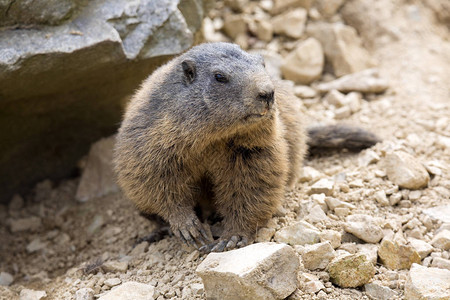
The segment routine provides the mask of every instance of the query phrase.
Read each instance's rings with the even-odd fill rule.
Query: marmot
[[[158,215],[168,222],[173,233],[183,241],[195,245],[206,245],[207,250],[220,251],[243,246],[251,242],[258,227],[264,226],[281,205],[285,190],[296,182],[302,168],[302,161],[307,149],[307,136],[300,109],[296,107],[297,99],[272,81],[266,70],[261,56],[252,55],[229,43],[206,43],[195,47],[157,69],[142,85],[130,102],[118,134],[115,152],[115,168],[121,188],[143,213]],[[224,230],[222,235],[217,241],[211,241],[194,210],[199,201],[207,198],[223,218]]]

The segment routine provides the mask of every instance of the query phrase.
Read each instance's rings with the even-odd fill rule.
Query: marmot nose
[[[274,100],[274,92],[272,89],[271,91],[265,92],[260,92],[258,96],[258,100],[266,102],[269,105],[273,104]]]

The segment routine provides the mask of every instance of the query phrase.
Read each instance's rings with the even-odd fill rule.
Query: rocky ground
[[[296,93],[311,124],[343,122],[358,125],[374,132],[384,141],[357,154],[345,152],[310,158],[305,163],[304,175],[294,189],[286,193],[286,216],[274,218],[258,232],[258,241],[286,243],[291,247],[260,243],[249,256],[260,255],[264,259],[254,262],[257,270],[264,269],[282,282],[295,282],[271,293],[280,298],[301,299],[430,299],[434,296],[450,300],[450,40],[448,7],[445,1],[350,1],[232,0],[218,3],[204,23],[204,37],[210,41],[234,41],[249,51],[263,53],[272,76],[292,80],[292,89]],[[206,299],[205,287],[213,286],[217,277],[224,276],[221,269],[233,253],[208,257],[185,247],[172,236],[152,244],[135,242],[156,228],[156,224],[142,217],[109,180],[99,180],[100,174],[108,174],[111,139],[96,144],[86,158],[79,162],[84,177],[57,182],[43,181],[28,195],[15,195],[8,206],[0,206],[0,299],[125,299],[123,292],[131,299]],[[251,277],[267,290],[268,280]],[[297,274],[300,284],[288,279],[289,274]],[[221,282],[229,282],[238,292],[233,276]],[[276,260],[290,258],[288,265]],[[227,267],[239,274],[235,264]],[[208,289],[208,295],[216,295]]]

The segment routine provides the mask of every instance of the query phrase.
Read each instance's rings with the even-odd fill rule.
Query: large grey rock
[[[290,295],[298,286],[297,273],[299,272],[300,264],[299,259],[294,251],[291,247],[284,244],[266,243],[258,243],[243,248],[222,253],[210,253],[198,267],[196,271],[203,281],[206,293],[208,299],[283,299]]]
[[[21,17],[33,23],[42,23],[39,18],[43,18],[52,24],[64,20],[60,25],[10,28],[0,29],[0,110],[2,114],[0,121],[0,171],[0,201],[8,201],[14,192],[23,191],[44,178],[58,179],[72,174],[80,157],[87,152],[91,143],[114,132],[118,126],[126,99],[138,86],[141,81],[172,55],[182,52],[199,40],[198,32],[210,0],[100,0],[86,1],[85,5],[72,9],[74,1],[49,1],[3,0],[0,5],[0,15],[10,3],[8,15],[17,9],[17,17],[11,17],[15,23],[22,23]],[[19,8],[29,2],[34,2],[24,9]],[[31,9],[34,5],[41,7],[35,10]]]
[[[49,24],[51,25],[60,23],[69,18],[76,6],[75,0],[32,0],[34,1],[26,0],[4,0],[0,2],[0,14],[3,16],[0,20],[0,26],[22,25],[41,24]]]
[[[407,281],[405,285],[405,299],[411,300],[428,299],[450,299],[450,270],[424,267],[418,264],[413,264],[409,272]]]

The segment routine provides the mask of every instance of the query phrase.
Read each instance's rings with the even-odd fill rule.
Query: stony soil
[[[375,217],[384,235],[395,234],[398,241],[412,236],[429,243],[442,223],[423,214],[424,209],[450,203],[450,35],[448,27],[436,18],[434,12],[420,1],[382,1],[376,5],[376,10],[360,12],[380,22],[372,27],[356,26],[365,46],[379,70],[381,77],[387,79],[390,87],[384,94],[364,94],[360,110],[339,121],[368,128],[384,140],[370,149],[382,159],[366,166],[360,162],[368,151],[358,154],[345,152],[311,158],[305,161],[306,165],[320,172],[319,177],[336,180],[331,197],[355,205],[349,210],[327,210],[324,220],[311,220],[310,211],[318,200],[309,193],[314,181],[309,179],[299,182],[294,190],[286,193],[286,216],[273,218],[268,227],[278,230],[303,218],[309,219],[320,231],[331,229],[342,233],[342,244],[339,249],[356,252],[356,245],[365,243],[344,231],[347,214],[363,214]],[[75,197],[79,177],[56,183],[47,181],[38,184],[33,192],[28,195],[16,196],[9,206],[0,206],[0,271],[13,275],[14,282],[8,287],[0,287],[0,299],[16,299],[23,288],[45,291],[48,299],[76,299],[76,292],[82,288],[93,288],[93,295],[99,295],[121,282],[136,281],[150,284],[156,287],[155,299],[206,299],[195,270],[204,257],[197,252],[186,248],[172,236],[150,245],[143,243],[134,248],[136,239],[144,236],[156,228],[156,224],[140,216],[131,203],[118,193],[82,203],[76,202]],[[386,170],[382,163],[386,153],[393,149],[402,149],[412,155],[416,161],[434,167],[428,187],[415,191],[400,188],[386,177]],[[289,299],[368,299],[364,288],[344,289],[332,284],[327,271],[310,271],[304,268],[303,272],[316,275],[325,287],[318,293],[299,288]],[[374,281],[393,290],[399,299],[403,297],[408,270],[391,270],[378,261]],[[318,96],[303,101],[312,122],[334,123],[335,110]],[[279,36],[268,46],[253,36],[247,36],[245,47],[274,49],[283,55],[293,49],[297,40]],[[209,15],[218,30],[226,10],[221,1]],[[449,259],[450,251],[434,247],[428,257]],[[34,224],[29,228],[12,232],[14,221]],[[376,191],[384,191],[390,204],[377,200]],[[257,3],[253,2],[244,9],[250,16]],[[340,13],[329,18],[327,22],[342,21]],[[321,80],[326,81],[335,78],[326,70]],[[431,259],[424,258],[421,264],[428,265]],[[118,277],[117,282],[107,280]],[[376,26],[383,23],[382,30]]]

